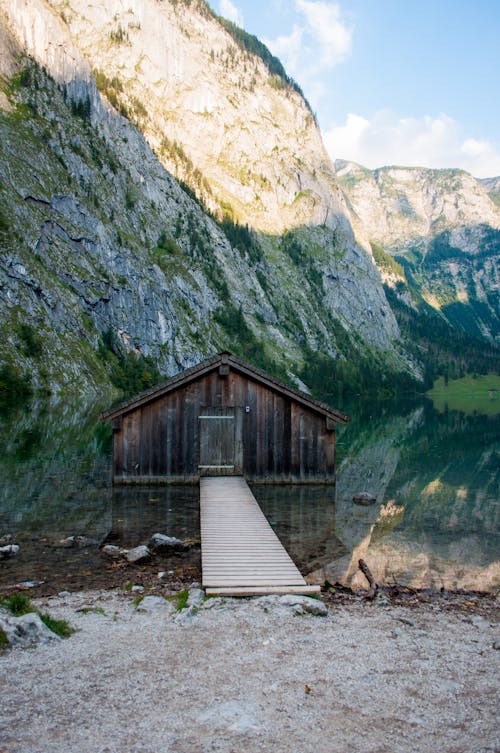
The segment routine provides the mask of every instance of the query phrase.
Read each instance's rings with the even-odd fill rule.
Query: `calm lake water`
[[[274,529],[304,574],[319,570],[332,582],[367,586],[357,564],[361,557],[368,563],[378,582],[437,588],[491,590],[500,585],[499,520],[500,416],[465,415],[454,411],[438,413],[427,400],[396,406],[342,406],[354,419],[338,432],[337,486],[253,486],[254,493]],[[47,579],[45,553],[50,548],[51,564],[69,572],[76,558],[58,542],[68,536],[86,536],[88,545],[79,552],[77,567],[68,578],[68,587],[76,586],[102,564],[97,548],[104,540],[126,546],[146,543],[152,533],[159,531],[199,543],[198,491],[196,487],[112,488],[110,484],[110,446],[107,430],[97,420],[99,408],[41,404],[28,411],[0,418],[0,536],[10,533],[21,546],[20,558],[0,563],[0,587],[27,579]],[[353,494],[367,490],[378,500],[367,508],[353,504]]]

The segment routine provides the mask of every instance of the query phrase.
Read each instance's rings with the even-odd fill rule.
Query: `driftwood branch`
[[[374,598],[374,597],[378,590],[378,585],[375,580],[367,564],[363,559],[359,559],[358,564],[360,570],[365,576],[368,581],[370,588],[369,598]]]

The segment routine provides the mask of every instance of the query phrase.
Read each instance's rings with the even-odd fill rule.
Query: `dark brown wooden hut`
[[[334,481],[336,423],[349,421],[348,416],[275,379],[262,371],[224,351],[215,356],[126,402],[102,414],[102,419],[112,422],[114,432],[113,455],[113,482],[124,484],[195,483],[201,475],[243,475],[250,481],[273,483],[321,483]]]

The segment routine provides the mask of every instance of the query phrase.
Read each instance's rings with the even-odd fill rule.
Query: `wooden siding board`
[[[275,453],[274,438],[274,394],[269,391],[264,391],[264,434],[263,432],[264,440],[263,454],[266,459],[265,476],[268,478],[272,476],[274,472]]]
[[[176,476],[174,453],[176,429],[176,414],[175,401],[172,395],[168,399],[167,410],[167,461],[168,475]]]
[[[140,437],[139,442],[140,464],[140,473],[143,475],[151,475],[151,415],[150,406],[144,406],[140,412]]]
[[[159,441],[159,431],[160,427],[159,424],[157,407],[155,406],[154,411],[151,411],[151,442],[152,446],[151,457],[151,464],[150,475],[159,475],[159,470],[161,459],[161,447]]]
[[[283,474],[284,460],[283,456],[284,438],[284,400],[279,396],[274,394],[273,419],[273,448],[274,446],[272,474],[274,478],[282,478]]]
[[[250,382],[246,382],[245,387],[246,396],[245,397],[245,410],[248,405],[249,411],[245,413],[244,442],[244,466],[245,474],[252,478],[257,475],[257,404],[255,390]]]
[[[305,413],[304,412],[305,435],[306,446],[305,449],[305,463],[304,474],[306,479],[314,475],[317,467],[317,445],[314,440],[314,431],[315,425],[314,417]]]
[[[123,424],[122,428],[119,432],[115,432],[113,436],[113,477],[121,476],[125,472],[124,459],[124,435]]]
[[[241,475],[243,471],[243,433],[244,409],[238,406],[235,409],[235,447],[234,451],[235,469],[235,474]]]
[[[265,477],[266,473],[266,465],[267,461],[266,452],[266,409],[265,407],[267,394],[264,391],[260,385],[257,385],[257,436],[256,459],[256,464],[257,472],[260,477]]]
[[[185,390],[184,401],[184,418],[183,427],[184,447],[183,472],[187,478],[197,471],[197,450],[196,452],[198,437],[198,417],[199,413],[196,401],[196,392],[190,384]]]
[[[175,396],[176,425],[175,442],[175,470],[177,475],[184,476],[184,422],[183,399],[183,394],[179,391]]]
[[[289,479],[291,474],[292,448],[291,436],[292,432],[291,409],[291,401],[288,399],[284,399],[283,432],[283,476],[285,479]]]
[[[140,463],[139,447],[140,435],[140,411],[137,411],[127,417],[127,426],[128,424],[127,435],[127,444],[125,461],[126,465],[126,473],[133,475],[139,475]]]
[[[167,473],[168,432],[168,428],[167,424],[168,420],[168,408],[166,399],[162,399],[158,404],[157,415],[157,420],[158,426],[157,430],[158,442],[158,475],[166,475]]]

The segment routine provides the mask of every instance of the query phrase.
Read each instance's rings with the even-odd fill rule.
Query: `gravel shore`
[[[250,753],[261,751],[276,753],[488,753],[499,750],[500,738],[497,720],[500,634],[493,601],[486,610],[473,600],[451,609],[427,602],[414,607],[390,604],[386,599],[331,604],[325,617],[296,613],[297,609],[277,597],[206,600],[198,608],[175,612],[175,603],[149,596],[139,605],[125,592],[91,591],[36,600],[36,606],[70,622],[78,631],[69,639],[27,650],[15,649],[0,654],[2,697],[0,712],[0,753],[173,753]]]

